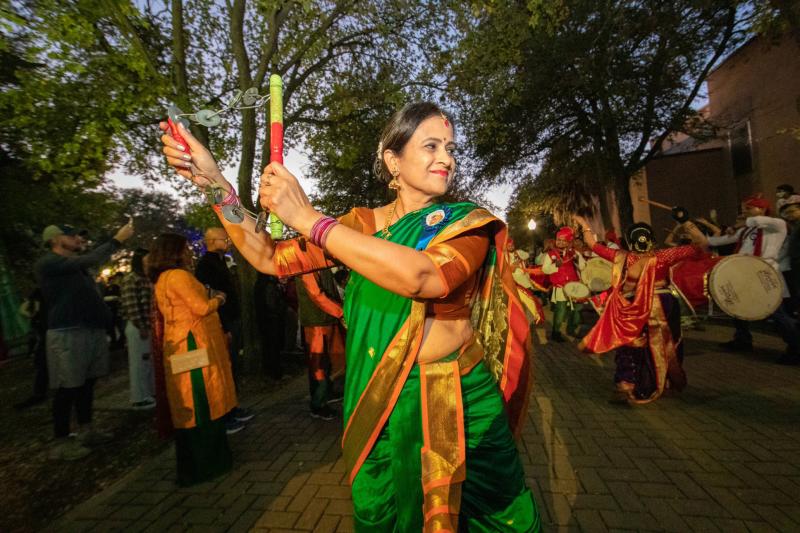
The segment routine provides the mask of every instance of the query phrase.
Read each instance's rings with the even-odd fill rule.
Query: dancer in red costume
[[[680,312],[677,300],[668,285],[669,266],[699,254],[699,248],[690,245],[661,250],[653,250],[653,232],[649,225],[642,223],[633,224],[624,234],[630,251],[612,249],[597,242],[585,219],[574,216],[582,229],[584,239],[597,255],[613,262],[612,289],[600,319],[579,345],[582,350],[594,353],[604,353],[616,349],[615,400],[632,403],[648,403],[658,398],[668,386],[682,391],[686,384],[686,376],[682,367],[683,358],[680,323]]]

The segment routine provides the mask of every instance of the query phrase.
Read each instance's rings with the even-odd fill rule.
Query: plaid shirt
[[[121,286],[121,315],[126,319],[132,322],[137,329],[149,332],[150,328],[150,318],[152,289],[152,285],[148,279],[135,273],[131,272],[124,277]]]

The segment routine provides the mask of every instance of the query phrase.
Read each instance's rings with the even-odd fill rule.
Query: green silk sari
[[[505,261],[505,225],[472,203],[438,204],[407,214],[391,227],[386,240],[421,250],[475,229],[486,228],[494,237],[483,268],[481,288],[473,305],[473,324],[477,338],[449,356],[430,364],[416,364],[425,320],[426,303],[396,295],[353,271],[345,293],[344,317],[348,326],[343,449],[348,476],[352,486],[357,531],[457,530],[459,521],[471,531],[539,531],[539,519],[535,504],[525,480],[511,431],[517,431],[525,412],[531,368],[529,326]]]

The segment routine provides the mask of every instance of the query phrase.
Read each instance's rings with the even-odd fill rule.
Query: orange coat
[[[173,423],[176,428],[193,428],[196,424],[190,372],[171,374],[170,356],[188,351],[187,340],[190,329],[194,337],[197,348],[207,347],[210,365],[202,369],[211,420],[219,419],[236,406],[237,402],[226,339],[216,310],[219,306],[219,298],[208,299],[206,288],[189,272],[181,269],[172,269],[161,274],[155,286],[155,298],[160,311],[164,318],[164,344],[163,348],[167,395]]]

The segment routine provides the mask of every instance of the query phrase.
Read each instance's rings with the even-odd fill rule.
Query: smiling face
[[[561,250],[567,249],[571,244],[571,241],[570,241],[565,238],[561,237],[557,237],[555,241],[555,247]]]
[[[399,172],[397,178],[400,183],[401,189],[407,192],[418,192],[427,196],[436,197],[445,193],[454,174],[456,162],[454,156],[455,146],[452,125],[445,119],[437,114],[422,121],[399,154],[389,149],[384,152],[384,160],[389,170]]]

